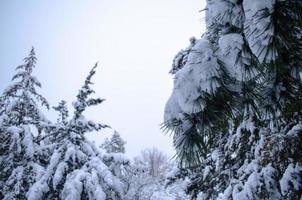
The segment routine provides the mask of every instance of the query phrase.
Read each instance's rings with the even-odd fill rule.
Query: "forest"
[[[262,199],[275,200],[302,200],[302,24],[302,0],[207,0],[205,9],[200,12],[205,12],[206,32],[199,38],[193,37],[189,39],[189,45],[178,52],[173,59],[170,74],[173,79],[173,89],[163,111],[164,119],[159,127],[163,133],[173,137],[173,146],[176,153],[172,159],[157,148],[144,148],[135,158],[130,158],[125,154],[127,141],[109,124],[90,119],[86,111],[102,104],[104,100],[95,91],[94,77],[96,73],[102,73],[99,62],[95,64],[87,75],[72,102],[62,100],[56,105],[50,105],[48,99],[41,95],[42,85],[34,71],[39,68],[38,56],[33,46],[20,65],[16,67],[12,79],[0,96],[0,199],[8,200],[17,199],[41,200],[49,199],[84,200],[254,200]],[[108,129],[113,130],[113,134],[98,145],[86,136],[92,132],[102,132]],[[47,110],[57,111],[57,120],[52,120],[47,114]],[[67,103],[72,103],[72,110],[68,109]]]

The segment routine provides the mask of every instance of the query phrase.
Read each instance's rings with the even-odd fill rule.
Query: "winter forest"
[[[47,43],[35,43],[35,38],[25,31],[31,30],[33,34],[47,32],[46,26],[53,26],[58,33],[61,25],[43,21],[45,28],[34,27],[36,21],[22,33],[15,34],[13,29],[4,30],[2,37],[29,39],[33,44],[24,49],[18,46],[18,59],[11,61],[13,52],[8,47],[0,58],[7,59],[5,63],[0,62],[2,84],[0,96],[0,199],[9,200],[49,200],[53,199],[74,200],[301,200],[302,194],[302,0],[205,0],[200,8],[194,8],[193,12],[205,16],[197,22],[205,29],[199,29],[199,36],[187,37],[187,45],[180,49],[174,49],[173,40],[179,40],[178,36],[165,35],[165,31],[171,28],[166,22],[175,23],[177,32],[192,32],[188,27],[181,27],[182,20],[175,22],[176,16],[172,15],[143,18],[154,22],[165,21],[162,25],[154,25],[155,29],[163,28],[150,33],[157,39],[163,37],[167,43],[155,43],[143,35],[143,40],[135,36],[136,30],[145,28],[147,33],[154,29],[152,23],[135,28],[140,22],[131,27],[130,21],[138,18],[138,14],[122,16],[123,5],[116,13],[121,15],[117,18],[106,18],[112,11],[106,11],[107,6],[115,3],[98,3],[105,17],[104,21],[95,20],[95,24],[106,24],[105,19],[123,23],[124,28],[113,34],[116,38],[111,41],[105,33],[106,39],[101,42],[105,45],[104,62],[85,59],[86,69],[80,73],[74,68],[67,74],[62,70],[39,76],[45,61],[55,64],[41,51]],[[147,74],[137,69],[129,74],[131,66],[138,64],[141,69],[158,68],[156,60],[161,60],[162,56],[169,59],[168,78],[172,86],[166,97],[154,97],[164,99],[164,107],[160,108],[160,123],[150,123],[163,135],[171,139],[170,144],[174,150],[172,155],[156,145],[168,146],[161,142],[165,139],[148,132],[149,127],[144,122],[152,119],[152,102],[159,107],[154,98],[141,104],[128,102],[136,100],[124,98],[123,93],[116,92],[114,97],[106,96],[99,89],[98,74],[107,73],[106,56],[113,53],[109,63],[122,63],[125,71],[117,71],[119,81],[108,75],[103,82],[111,92],[118,84],[122,88],[128,86],[124,78],[144,80],[155,80],[163,78],[158,72]],[[160,10],[152,11],[151,3],[134,9],[139,13],[160,13],[161,8],[164,14],[177,7],[183,11],[178,19],[193,11],[182,5],[191,1],[164,1]],[[123,116],[121,122],[134,129],[141,127],[147,131],[131,137],[127,135],[130,129],[119,129],[112,124],[107,123],[106,116],[116,118]],[[125,107],[132,107],[126,116],[124,110],[108,112],[98,109],[115,97]],[[84,31],[70,33],[61,40],[69,40],[73,44],[81,44],[72,38],[79,36],[85,43],[100,44]],[[0,5],[0,22],[5,27],[10,27],[3,18],[13,9],[17,15],[17,4],[2,1]],[[136,94],[148,98],[165,86],[157,85],[147,86],[142,83],[132,87],[139,87],[148,92]],[[62,92],[74,76],[83,77],[74,79],[80,87],[69,89],[77,91],[72,98]],[[109,46],[117,45],[121,38],[135,47],[127,46],[128,51],[107,48],[105,40],[110,41]],[[88,45],[77,55],[70,55],[70,60],[82,65]],[[69,23],[69,17],[74,14],[64,10],[66,1],[55,8],[64,7],[58,19]],[[94,20],[98,15],[82,3],[79,8],[82,13],[78,19],[85,18],[83,8],[87,9]],[[46,86],[59,82],[56,76],[63,77],[60,87],[55,89],[57,96]],[[170,59],[168,53],[161,53],[165,46],[171,46],[175,53]],[[28,15],[37,10],[30,7],[19,8]],[[62,50],[49,42],[53,52]],[[138,60],[144,55],[150,58],[150,62]],[[63,99],[55,104],[51,96],[59,97]],[[135,155],[127,154],[128,149],[137,149]],[[83,23],[77,31],[91,25]],[[15,66],[3,66],[13,62],[20,63]],[[133,40],[126,37],[128,33],[135,35]],[[136,117],[141,105],[143,113]],[[91,138],[91,134],[107,136]],[[123,55],[135,58],[130,62]],[[24,50],[28,51],[23,57],[19,57]],[[145,145],[144,140],[149,140],[150,145]],[[117,22],[109,26],[121,26]],[[97,63],[87,68],[92,61]],[[50,5],[43,5],[41,11]],[[4,79],[9,73],[13,76]],[[91,111],[97,112],[96,118]],[[3,46],[8,45],[3,39]],[[64,37],[57,33],[56,37]]]

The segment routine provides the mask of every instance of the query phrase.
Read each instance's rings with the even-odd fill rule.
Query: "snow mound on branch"
[[[188,55],[188,59],[185,66],[176,72],[175,77],[174,85],[175,85],[173,93],[168,102],[166,106],[165,118],[167,119],[177,118],[179,111],[186,113],[192,113],[201,111],[205,106],[201,104],[196,106],[196,102],[202,93],[215,93],[218,84],[213,78],[218,76],[219,65],[207,39],[199,39]]]
[[[116,191],[121,195],[123,191],[123,183],[116,178],[109,170],[107,166],[97,157],[95,157],[88,162],[80,169],[74,171],[70,174],[67,177],[61,197],[63,199],[80,199],[83,189],[88,193],[89,199],[93,199],[104,200],[106,199],[106,195],[103,189],[103,187],[107,188],[111,188]]]
[[[243,20],[243,15],[241,7],[234,2],[235,0],[230,1],[220,0],[212,0],[214,1],[209,1],[208,0],[206,9],[207,9],[206,15],[206,19],[207,25],[208,28],[212,26],[212,24],[219,24],[223,26],[228,25],[228,24],[240,28],[244,25],[242,24]]]
[[[243,0],[243,8],[245,12],[246,19],[244,25],[244,31],[251,50],[255,56],[257,56],[260,63],[269,63],[277,58],[277,52],[275,47],[270,46],[275,32],[273,23],[271,15],[274,11],[275,0],[252,0],[254,1],[247,0]]]

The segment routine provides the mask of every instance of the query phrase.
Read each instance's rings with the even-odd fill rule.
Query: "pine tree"
[[[43,173],[43,167],[40,165],[45,156],[35,139],[37,137],[42,134],[46,127],[50,122],[45,118],[39,108],[39,103],[48,108],[49,106],[45,98],[36,91],[36,87],[41,87],[41,83],[32,74],[37,60],[35,56],[34,48],[32,48],[28,56],[24,59],[24,63],[16,68],[17,72],[12,79],[14,82],[5,90],[0,98],[1,107],[0,108],[0,166],[1,170],[0,177],[0,197],[4,199],[26,199],[26,193],[31,184]]]
[[[125,146],[126,142],[121,138],[120,134],[116,131],[114,131],[114,133],[110,139],[106,138],[104,142],[101,146],[108,154],[113,153],[125,153]]]
[[[103,155],[103,160],[105,164],[109,167],[110,171],[124,183],[125,187],[125,192],[127,192],[128,191],[131,184],[129,179],[132,169],[131,170],[130,160],[124,155],[125,151],[125,147],[126,141],[123,140],[120,135],[117,131],[115,131],[110,139],[106,138],[102,145],[101,143],[100,148],[104,149],[106,153],[106,154]]]
[[[257,0],[253,1],[245,0],[208,0],[206,10],[206,19],[207,31],[193,46],[187,56],[187,61],[178,67],[173,66],[175,77],[173,92],[166,106],[164,128],[173,132],[174,144],[182,166],[192,168],[195,173],[191,177],[191,184],[188,188],[193,198],[206,199],[300,199],[302,194],[302,160],[301,152],[302,148],[301,103],[301,81],[300,76],[302,64],[301,60],[302,52],[302,2],[298,0]]]
[[[56,124],[49,128],[45,143],[49,145],[51,155],[44,174],[30,189],[27,195],[28,199],[96,199],[100,200],[111,199],[122,199],[123,195],[123,183],[117,178],[103,161],[101,155],[93,143],[86,139],[85,134],[88,132],[101,130],[109,126],[98,123],[86,119],[83,113],[88,107],[97,105],[103,102],[105,99],[95,98],[89,98],[90,95],[94,93],[90,86],[92,84],[91,79],[95,72],[97,65],[94,66],[87,77],[83,86],[78,92],[77,99],[73,104],[74,113],[70,120],[66,106],[66,102],[62,101],[54,109],[58,111],[60,116]]]

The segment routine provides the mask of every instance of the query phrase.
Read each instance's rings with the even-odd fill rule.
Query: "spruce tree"
[[[208,0],[206,8],[206,19],[207,31],[190,49],[185,62],[178,62],[179,68],[174,63],[172,71],[175,75],[174,90],[166,106],[164,128],[173,132],[174,142],[178,158],[182,166],[192,169],[195,173],[191,177],[191,183],[188,189],[193,198],[204,199],[300,199],[302,191],[302,160],[301,91],[301,84],[302,28],[302,2],[298,0],[254,0]]]
[[[48,129],[47,137],[44,138],[45,143],[48,144],[51,155],[44,174],[30,189],[27,195],[28,199],[96,199],[100,200],[111,199],[122,199],[123,195],[123,184],[113,173],[103,161],[101,155],[95,146],[85,137],[85,133],[93,131],[99,131],[109,126],[94,122],[85,118],[84,112],[88,107],[97,105],[103,102],[104,99],[88,97],[95,92],[91,87],[91,78],[95,74],[96,64],[91,70],[77,96],[77,100],[73,102],[74,112],[70,119],[65,101],[60,102],[58,106],[53,108],[59,112],[59,120]]]
[[[125,146],[126,142],[121,138],[120,134],[116,131],[114,131],[114,133],[110,139],[106,138],[104,142],[101,146],[106,152],[107,153],[125,153]]]
[[[48,108],[49,106],[45,98],[37,92],[37,87],[41,87],[41,83],[37,79],[32,73],[36,64],[36,59],[34,49],[33,47],[28,56],[24,59],[24,63],[16,68],[16,74],[12,77],[13,82],[10,86],[6,88],[0,98],[0,166],[1,170],[0,177],[0,197],[4,199],[26,199],[26,193],[31,185],[43,172],[43,168],[40,164],[45,159],[45,155],[36,141],[37,137],[42,134],[46,127],[50,122],[45,118],[40,110],[39,104]]]
[[[125,193],[129,188],[131,184],[129,178],[130,174],[132,170],[131,168],[129,159],[124,155],[125,151],[125,147],[126,141],[123,140],[120,135],[117,131],[115,131],[110,139],[106,138],[102,145],[101,144],[100,148],[104,149],[106,153],[103,156],[103,160],[106,165],[107,165],[114,175],[120,179],[125,185]]]

